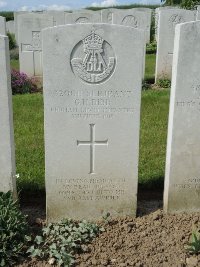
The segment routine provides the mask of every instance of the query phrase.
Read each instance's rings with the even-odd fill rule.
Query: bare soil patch
[[[200,255],[191,255],[185,250],[184,246],[188,243],[193,227],[200,227],[200,214],[187,214],[169,215],[163,214],[162,207],[162,192],[140,192],[138,204],[138,214],[137,218],[128,217],[115,219],[109,218],[107,223],[101,221],[99,223],[104,225],[105,231],[90,244],[83,246],[84,253],[75,255],[76,261],[76,266],[85,267],[89,266],[94,267],[101,267],[105,266],[110,267],[114,266],[119,267],[126,267],[130,266],[141,267],[196,267],[200,266]],[[36,205],[27,205],[23,203],[22,208],[24,213],[29,215],[29,223],[36,234],[41,228],[45,220],[45,202],[36,201]],[[50,265],[44,261],[30,260],[26,259],[23,263],[15,266],[22,267],[49,267]]]

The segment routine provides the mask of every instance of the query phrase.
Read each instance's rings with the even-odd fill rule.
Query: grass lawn
[[[156,55],[154,54],[146,54],[145,72],[145,80],[154,80],[155,78],[155,71]]]
[[[12,59],[11,62],[11,68],[17,70],[19,70],[19,60]]]
[[[16,158],[17,172],[21,176],[17,179],[19,188],[27,189],[35,191],[35,189],[44,189],[44,150],[43,109],[43,98],[41,94],[33,94],[31,95],[27,94],[25,95],[14,95],[13,98],[14,127],[15,133],[15,140]]]
[[[34,94],[30,95],[17,95],[13,96],[14,116],[15,137],[16,147],[16,156],[17,172],[20,176],[18,179],[18,186],[23,191],[27,189],[35,191],[42,189],[44,189],[44,150],[43,127],[43,98],[41,94]],[[159,187],[163,185],[165,159],[166,143],[167,125],[168,113],[169,91],[167,90],[160,91],[152,90],[142,91],[141,125],[140,140],[139,182],[140,184],[146,188]]]

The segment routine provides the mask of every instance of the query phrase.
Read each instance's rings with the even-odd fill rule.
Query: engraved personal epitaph
[[[76,45],[72,52],[71,57],[71,63],[74,74],[84,81],[88,83],[100,83],[106,80],[110,77],[114,70],[115,66],[115,59],[114,54],[111,47],[102,37],[95,33],[95,29],[92,29],[91,33]],[[83,57],[77,59],[76,54],[80,53],[80,50],[82,50]],[[109,53],[111,49],[111,54]]]
[[[88,141],[81,141],[77,140],[77,145],[80,146],[90,146],[90,170],[89,174],[94,174],[95,172],[95,146],[108,146],[108,140],[102,141],[96,141],[95,138],[95,124],[90,124],[90,140]]]

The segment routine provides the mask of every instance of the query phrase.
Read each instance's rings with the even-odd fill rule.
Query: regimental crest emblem
[[[116,63],[116,59],[114,55],[114,52],[110,44],[106,41],[99,35],[96,33],[94,27],[88,36],[87,36],[76,45],[72,51],[71,56],[71,65],[73,73],[77,76],[82,80],[88,83],[94,84],[101,83],[108,79],[114,71]]]
[[[174,28],[175,28],[176,25],[180,23],[184,23],[185,21],[183,17],[184,16],[182,16],[179,14],[173,14],[169,19],[170,26]]]

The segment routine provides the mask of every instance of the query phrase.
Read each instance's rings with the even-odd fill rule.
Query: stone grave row
[[[70,217],[74,219],[99,219],[109,212],[113,217],[130,215],[135,217],[137,204],[139,141],[141,93],[143,58],[143,46],[145,37],[142,31],[130,27],[96,23],[98,24],[73,24],[44,29],[43,34],[44,98],[45,161],[45,171],[47,206],[47,222],[54,222],[66,217]],[[199,117],[200,81],[199,77],[200,59],[200,22],[190,22],[177,25],[175,33],[174,59],[168,133],[164,199],[164,208],[166,212],[174,213],[183,212],[200,212],[200,134],[198,128]],[[0,191],[15,190],[15,183],[12,179],[14,172],[14,148],[12,118],[9,62],[7,37],[1,35],[0,40],[1,47],[0,64],[2,72],[0,79],[2,91],[0,120],[3,126],[0,131],[1,165]]]
[[[145,37],[144,44],[149,41],[150,37],[151,9],[146,11],[142,9],[141,10],[135,9],[124,10],[112,9],[107,9],[100,12],[90,11],[87,10],[79,12],[70,13],[51,11],[43,13],[30,13],[15,15],[15,22],[18,28],[18,32],[17,36],[19,47],[20,71],[24,72],[30,76],[42,76],[42,54],[41,31],[44,28],[56,26],[62,24],[96,23],[101,23],[118,24],[126,26],[130,26],[134,28],[144,30],[146,38]],[[143,68],[145,67],[145,63],[143,63]],[[145,47],[144,52],[145,54]]]
[[[104,9],[99,11],[83,10],[76,10],[72,12],[62,11],[56,11],[54,10],[50,11],[32,12],[32,14],[38,14],[48,15],[53,17],[53,26],[57,26],[66,24],[77,23],[98,23],[102,22],[103,23],[118,24],[126,26],[131,26],[135,28],[143,29],[146,28],[146,41],[149,42],[150,40],[151,12],[152,14],[151,9],[147,8],[136,8],[123,10],[114,8],[110,8],[108,9]],[[31,14],[30,12],[24,11],[14,13],[15,28],[16,36],[16,40],[18,40],[18,31],[19,27],[18,22],[18,16],[25,14]]]

